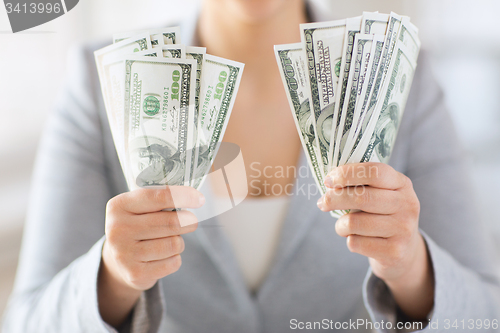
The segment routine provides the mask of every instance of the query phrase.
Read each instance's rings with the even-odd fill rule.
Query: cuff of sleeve
[[[106,323],[105,323],[100,314],[99,309],[97,293],[97,279],[101,261],[102,249],[104,243],[105,237],[102,237],[89,251],[85,256],[81,257],[81,262],[74,267],[78,268],[72,272],[76,277],[75,281],[78,281],[78,287],[74,296],[77,300],[78,304],[83,304],[81,312],[78,316],[82,321],[81,327],[86,327],[93,332],[107,332],[118,333],[115,329]]]
[[[397,319],[401,319],[398,315],[398,308],[396,303],[390,290],[383,280],[374,275],[370,266],[363,284],[363,299],[368,312],[371,318],[374,323],[391,323],[393,328],[396,328],[399,320]],[[427,240],[427,236],[421,231],[426,242],[429,253],[431,253],[431,259],[433,266],[435,262],[432,258],[432,251],[429,247]],[[434,316],[435,308],[435,304],[427,318],[429,321]],[[391,330],[385,329],[380,329],[379,332],[388,332]],[[400,332],[406,332],[405,328],[397,331]]]
[[[81,304],[85,304],[82,310],[81,317],[86,324],[93,323],[93,328],[89,331],[96,332],[104,332],[119,333],[116,329],[104,321],[101,316],[99,310],[97,291],[97,279],[102,257],[102,248],[106,237],[102,237],[90,250],[84,258],[82,263],[78,265],[78,269],[76,273],[81,286],[78,290],[76,297],[81,299]],[[165,308],[164,301],[162,297],[162,292],[161,285],[158,281],[152,288],[142,293],[140,298],[133,309],[132,320],[128,327],[123,327],[123,331],[129,331],[132,333],[157,333],[162,319],[162,314]]]
[[[441,248],[424,232],[420,231],[426,243],[433,267],[435,285],[434,306],[428,317],[428,324],[423,332],[434,329],[436,322],[442,327],[443,321],[448,320],[452,323],[457,320],[472,318],[483,318],[492,311],[484,300],[488,299],[481,282],[478,277],[458,263],[451,255]],[[369,268],[363,286],[363,300],[373,322],[390,322],[395,326],[397,318],[397,305],[387,285],[380,279],[374,275],[371,268]],[[483,300],[478,302],[473,300]]]

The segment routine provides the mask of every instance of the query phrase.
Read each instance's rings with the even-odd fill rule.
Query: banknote
[[[162,50],[162,54],[164,58],[186,59],[185,46],[181,44],[172,44],[170,45],[164,45],[157,47]]]
[[[316,135],[315,139],[319,154],[318,159],[321,163],[323,176],[328,173],[330,165],[329,159],[330,155],[330,140],[332,136],[333,120],[335,105],[337,87],[341,71],[342,57],[346,27],[346,20],[338,20],[329,22],[304,24],[300,25],[302,41],[307,58],[308,70],[308,75],[311,94],[311,99],[310,103],[312,112],[314,117],[314,130]]]
[[[123,33],[118,33],[113,35],[113,44],[118,42],[129,38],[138,34],[147,33],[150,35],[152,46],[158,46],[172,44],[181,44],[180,33],[180,27],[167,27],[169,28],[164,28],[145,30],[132,31]]]
[[[380,162],[387,163],[390,157],[402,116],[404,112],[411,85],[416,67],[416,62],[412,59],[411,52],[400,40],[396,44],[394,56],[388,68],[390,75],[386,81],[382,90],[382,97],[378,102],[367,132],[373,134],[370,136],[365,136],[362,140],[369,143],[367,145],[361,144],[358,148],[359,151],[354,153],[355,159],[361,162]]]
[[[196,73],[195,102],[195,110],[193,124],[193,144],[192,151],[195,152],[196,148],[198,132],[198,119],[200,108],[200,100],[201,86],[203,66],[203,60],[206,54],[206,48],[200,47],[187,46],[185,49],[185,58],[190,59],[196,60],[197,64]],[[195,158],[193,153],[193,157],[191,160],[191,178],[194,178]]]
[[[385,36],[389,19],[389,15],[387,14],[380,13],[364,12],[363,14],[361,26],[361,33],[368,34],[372,34],[383,35]]]
[[[363,78],[362,74],[366,75],[367,67],[369,63],[374,35],[368,34],[356,34],[354,44],[348,82],[346,92],[345,101],[342,110],[338,133],[335,141],[336,143],[334,153],[333,162],[334,166],[340,165],[345,147],[347,145],[350,132],[355,116],[356,107],[362,88]]]
[[[129,189],[146,186],[163,185],[189,185],[191,150],[192,143],[189,135],[193,130],[192,126],[194,113],[194,97],[196,74],[196,61],[185,59],[173,59],[129,56],[125,61],[125,97],[124,102],[125,150],[127,158],[127,166],[130,170],[132,179],[128,179]]]
[[[198,135],[195,153],[195,167],[193,177],[191,184],[195,189],[200,187],[209,171],[218,150],[219,144],[222,140],[234,103],[241,79],[244,64],[210,55],[204,55],[200,98],[200,112],[198,116],[198,120],[197,131]]]
[[[421,44],[417,34],[414,29],[416,29],[410,21],[409,17],[403,17],[401,22],[401,26],[399,34],[399,40],[403,42],[407,49],[410,57],[416,61],[420,50]]]
[[[152,49],[149,33],[145,33],[136,35],[129,39],[108,46],[94,52],[94,54],[104,102],[114,141],[118,156],[124,170],[128,170],[124,167],[125,163],[125,153],[123,144],[124,140],[124,129],[123,118],[121,115],[123,109],[124,91],[124,81],[122,61],[124,55],[131,54]]]
[[[326,191],[321,170],[322,166],[320,161],[317,160],[318,153],[315,144],[314,119],[310,107],[311,92],[307,83],[307,77],[308,73],[307,66],[307,60],[304,52],[302,43],[293,44],[279,45],[275,46],[275,52],[281,76],[293,116],[294,121],[304,150],[306,153],[306,157],[313,174],[315,180],[323,195]]]
[[[342,111],[345,99],[351,66],[354,43],[356,34],[360,32],[362,17],[348,18],[346,21],[345,42],[343,46],[339,82],[337,89],[337,93],[335,101],[333,120],[328,157],[329,164],[328,169],[329,169],[338,165],[334,159],[338,145],[336,140],[340,127]]]
[[[382,51],[376,72],[374,81],[368,97],[369,101],[363,116],[363,120],[360,126],[356,141],[353,146],[356,150],[360,149],[361,139],[366,136],[370,136],[370,133],[366,131],[375,111],[376,104],[379,96],[379,92],[384,83],[387,71],[388,63],[392,56],[394,46],[397,40],[397,37],[400,29],[402,17],[394,13],[390,13]],[[352,161],[352,156],[348,159]],[[354,154],[353,150],[351,154]]]
[[[346,164],[373,161],[387,163],[391,155],[412,82],[421,45],[418,36],[418,28],[411,22],[409,17],[392,13],[388,14],[366,12],[361,16],[337,21],[300,25],[302,44],[275,45],[276,58],[286,93],[301,142],[319,189],[323,194],[325,190],[322,180],[330,168]],[[352,211],[335,211],[334,216],[341,216]],[[326,133],[330,133],[330,139],[326,138]],[[325,148],[329,151],[325,159]]]
[[[359,143],[359,141],[362,137],[368,123],[365,119],[369,119],[371,115],[366,115],[368,99],[374,83],[375,77],[382,51],[385,37],[384,35],[373,35],[372,49],[370,51],[370,57],[367,66],[362,68],[366,71],[363,79],[361,92],[359,93],[354,114],[353,125],[350,130],[349,136],[347,140],[347,145],[344,147],[344,151],[341,157],[340,165],[347,163],[352,154],[352,153]]]
[[[153,49],[136,52],[134,55],[137,56],[143,56],[156,57],[163,58],[163,53],[161,49],[158,48],[154,49],[153,47]]]

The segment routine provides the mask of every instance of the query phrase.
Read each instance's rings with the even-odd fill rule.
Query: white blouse
[[[257,291],[267,276],[271,268],[278,245],[283,223],[285,219],[290,199],[289,195],[280,197],[262,198],[255,198],[249,197],[234,208],[218,216],[219,222],[228,238],[234,250],[234,253],[248,288],[252,292]],[[215,203],[217,206],[217,199]]]

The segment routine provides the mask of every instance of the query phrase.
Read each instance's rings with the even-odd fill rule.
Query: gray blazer
[[[349,252],[343,239],[336,234],[332,217],[316,208],[317,195],[309,196],[302,189],[315,186],[311,177],[300,177],[297,181],[272,270],[256,295],[249,294],[228,241],[215,218],[202,223],[197,231],[184,237],[186,246],[180,271],[160,280],[152,289],[144,292],[121,332],[278,333],[292,331],[301,322],[341,325],[340,331],[370,332],[370,326],[361,325],[355,329],[352,323],[370,319],[380,324],[398,320],[396,304],[385,284],[371,273],[367,258]],[[77,49],[70,55],[69,74],[55,111],[49,121],[39,148],[19,267],[14,290],[4,318],[3,333],[40,333],[117,332],[102,320],[98,309],[96,283],[104,238],[105,206],[109,199],[127,189],[110,133],[93,58],[95,46]],[[495,272],[492,243],[475,210],[468,170],[452,122],[444,104],[443,94],[432,75],[426,56],[422,54],[390,165],[410,177],[421,203],[420,227],[424,235],[433,264],[436,284],[434,308],[430,320],[440,326],[431,332],[446,332],[446,321],[462,320],[500,319],[500,295],[499,280]],[[191,23],[183,28],[185,44],[191,42],[195,24]],[[200,218],[211,205],[211,195],[207,193],[206,206],[199,210]],[[492,328],[456,331],[494,332]]]

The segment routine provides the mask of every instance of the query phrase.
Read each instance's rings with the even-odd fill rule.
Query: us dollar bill
[[[112,135],[120,162],[123,170],[127,170],[125,167],[125,154],[123,142],[124,142],[124,125],[122,116],[124,95],[123,56],[130,54],[147,51],[152,49],[149,34],[144,33],[134,36],[127,40],[110,45],[94,52],[95,59],[106,111],[109,122]]]
[[[185,56],[187,59],[191,59],[195,60],[197,64],[196,73],[195,101],[195,112],[193,120],[193,147],[191,148],[193,153],[193,157],[191,160],[191,177],[193,180],[194,176],[195,162],[196,160],[194,154],[196,150],[196,146],[198,133],[198,118],[200,110],[200,101],[201,85],[203,66],[203,61],[206,54],[206,48],[202,47],[197,47],[187,46],[185,50]]]
[[[343,20],[329,22],[304,24],[300,25],[303,47],[307,57],[308,73],[311,95],[311,99],[310,103],[314,118],[313,124],[316,136],[315,141],[319,151],[318,159],[321,163],[323,177],[328,173],[330,164],[329,158],[330,140],[332,136],[333,120],[337,87],[340,74],[340,67],[342,63],[342,53],[346,28],[346,21]]]
[[[387,70],[388,61],[391,59],[392,52],[395,42],[397,34],[398,34],[401,22],[401,17],[396,14],[391,13],[386,33],[385,38],[383,49],[381,57],[377,71],[375,82],[372,90],[370,94],[370,101],[367,109],[374,107],[377,101],[380,88],[382,87],[383,83],[384,76]]]
[[[209,171],[219,147],[231,113],[239,86],[244,66],[244,64],[209,55],[205,55],[203,65],[202,82],[200,96],[200,113],[198,116],[198,134],[195,155],[195,169],[191,185],[195,188],[199,188]]]
[[[196,61],[185,59],[173,59],[142,57],[132,57],[125,58],[125,88],[124,111],[125,139],[125,151],[131,178],[127,180],[130,189],[146,186],[163,185],[189,185],[191,150],[190,132],[192,128],[194,109],[194,96]]]
[[[421,45],[421,43],[416,32],[415,31],[416,27],[411,23],[409,17],[403,17],[401,22],[401,26],[399,34],[399,39],[406,47],[409,53],[409,56],[415,61],[417,60]]]
[[[322,166],[320,161],[317,160],[318,153],[315,144],[314,118],[310,106],[311,92],[307,83],[308,77],[307,61],[301,42],[295,44],[275,45],[275,54],[287,97],[289,102],[293,117],[303,148],[306,153],[306,157],[313,174],[316,183],[322,194],[326,193],[323,176],[321,170]]]
[[[366,69],[369,62],[373,39],[374,35],[368,34],[356,34],[353,53],[352,56],[353,60],[351,66],[346,93],[346,98],[343,106],[341,119],[337,136],[333,163],[338,166],[342,162],[346,162],[342,159],[345,148],[348,143],[349,134],[354,121],[357,102],[362,90],[363,75],[366,75]]]
[[[336,140],[338,134],[341,130],[340,127],[342,111],[345,99],[351,66],[355,37],[360,31],[362,17],[356,17],[354,18],[346,19],[346,28],[342,53],[339,82],[337,89],[337,93],[335,101],[333,120],[328,157],[329,164],[328,169],[337,166],[335,158],[336,150],[338,150],[338,144]]]
[[[164,58],[169,58],[184,59],[186,58],[185,47],[184,45],[178,44],[173,44],[171,45],[165,45],[158,47],[158,48],[162,50],[162,54]]]
[[[126,39],[130,38],[135,35],[145,33],[151,34],[150,35],[152,46],[159,46],[171,44],[181,44],[180,33],[180,27],[169,27],[167,28],[154,29],[146,30],[133,31],[122,33],[118,33],[113,35],[113,43],[116,43]]]
[[[388,23],[389,19],[389,15],[380,13],[364,12],[363,14],[361,28],[361,33],[368,34],[372,34],[385,35],[386,33]]]
[[[371,135],[362,139],[368,144],[360,145],[355,153],[360,162],[380,162],[387,163],[390,157],[410,90],[416,66],[415,62],[412,58],[411,53],[401,41],[398,41],[395,48],[395,54],[388,69],[390,76],[386,81],[382,89],[383,97],[379,100],[368,131]]]
[[[383,35],[373,35],[372,50],[371,48],[369,61],[366,67],[366,73],[363,73],[364,77],[362,85],[362,89],[359,95],[356,103],[355,118],[349,134],[349,138],[347,140],[347,146],[343,149],[349,153],[347,154],[343,153],[342,156],[341,164],[346,164],[349,160],[353,152],[359,143],[360,138],[362,137],[368,124],[368,120],[370,119],[370,114],[366,114],[369,95],[372,89],[383,47],[385,36]]]
[[[133,55],[137,56],[141,56],[156,57],[163,58],[163,53],[161,49],[155,48],[157,49],[146,50],[138,52],[137,52]]]

